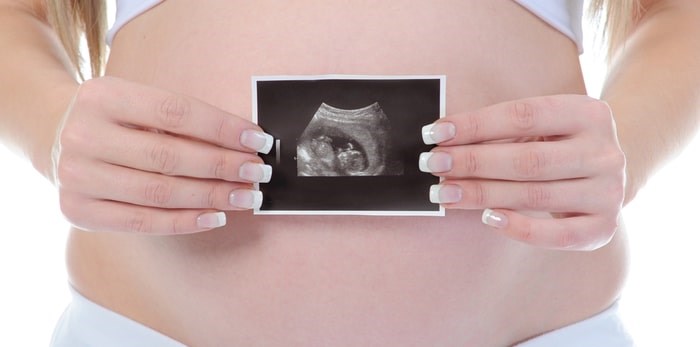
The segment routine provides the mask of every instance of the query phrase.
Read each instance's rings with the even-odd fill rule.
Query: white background
[[[700,191],[700,167],[696,164],[700,155],[700,139],[696,139],[681,156],[667,165],[624,211],[632,246],[631,272],[621,305],[625,321],[640,346],[700,346],[696,332],[700,308],[700,288],[698,267],[700,263],[700,222],[696,216]],[[56,195],[52,186],[33,170],[29,164],[0,145],[0,250],[0,346],[43,346],[48,344],[54,324],[69,301],[63,255],[68,226],[59,213]],[[586,44],[586,53],[581,57],[590,94],[596,97],[604,73],[599,55],[595,53],[590,40]],[[586,28],[587,38],[591,37],[590,28]]]

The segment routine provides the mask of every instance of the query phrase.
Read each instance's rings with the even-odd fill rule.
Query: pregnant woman
[[[73,226],[67,246],[67,265],[74,299],[56,327],[53,346],[528,346],[632,346],[630,338],[619,324],[615,305],[625,280],[627,256],[625,230],[618,215],[653,172],[691,137],[697,125],[700,87],[700,3],[693,0],[593,1],[607,19],[612,66],[601,100],[587,97],[579,64],[582,0],[290,1],[117,1],[117,19],[108,36],[111,48],[104,73],[100,78],[103,4],[97,1],[0,0],[0,139],[20,152],[58,188],[62,212]],[[251,183],[268,179],[269,169],[256,154],[269,151],[273,139],[251,121],[251,76],[324,74],[403,75],[446,75],[446,117],[423,128],[422,139],[436,148],[414,160],[423,170],[446,179],[424,195],[447,209],[446,217],[254,216],[250,212],[262,199]],[[76,83],[76,40],[78,29],[88,32],[95,78]]]

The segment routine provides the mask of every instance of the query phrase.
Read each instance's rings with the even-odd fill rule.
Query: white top
[[[582,28],[583,6],[583,0],[513,0],[539,17],[544,21],[574,41],[578,47],[579,53],[583,53],[583,35]]]
[[[568,37],[575,42],[581,54],[583,50],[582,40],[583,40],[582,28],[583,0],[513,0]],[[116,0],[116,15],[114,23],[107,36],[107,42],[109,45],[120,28],[132,19],[165,0]]]
[[[116,0],[116,13],[114,22],[107,34],[107,44],[111,44],[115,35],[126,23],[165,0]]]

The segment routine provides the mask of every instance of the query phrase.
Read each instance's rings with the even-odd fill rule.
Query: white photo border
[[[426,79],[439,80],[440,89],[439,104],[439,118],[445,117],[446,113],[446,75],[365,75],[343,74],[325,74],[321,75],[264,75],[251,77],[252,89],[252,122],[258,125],[258,106],[257,83],[264,81],[302,81],[306,80],[310,81],[331,80],[411,80]],[[445,210],[443,206],[439,206],[439,209],[435,211],[414,211],[392,210],[262,210],[256,207],[253,211],[254,215],[334,215],[357,216],[431,216],[440,217],[445,216]],[[255,182],[254,186],[256,190],[260,190],[260,184]],[[426,199],[428,199],[428,192],[426,192]],[[441,183],[444,178],[440,178]]]

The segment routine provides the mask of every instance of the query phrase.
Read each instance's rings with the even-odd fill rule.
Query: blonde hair
[[[77,72],[81,79],[85,79],[81,69],[81,62],[80,39],[84,34],[87,44],[92,76],[101,76],[106,54],[105,35],[107,29],[106,10],[106,4],[104,0],[46,0],[46,14],[49,22],[53,27]]]
[[[106,5],[104,0],[46,0],[47,17],[60,39],[80,77],[84,79],[81,70],[80,38],[84,34],[87,42],[92,76],[98,76],[102,74],[105,59],[106,49],[104,41],[106,30]],[[638,0],[591,0],[590,7],[590,14],[603,26],[602,35],[607,43],[609,56],[623,44],[631,28],[639,13]]]
[[[614,53],[623,46],[634,25],[639,18],[641,7],[638,0],[590,0],[589,14],[592,20],[597,24],[602,27],[600,34],[607,47],[607,55],[610,60]]]

